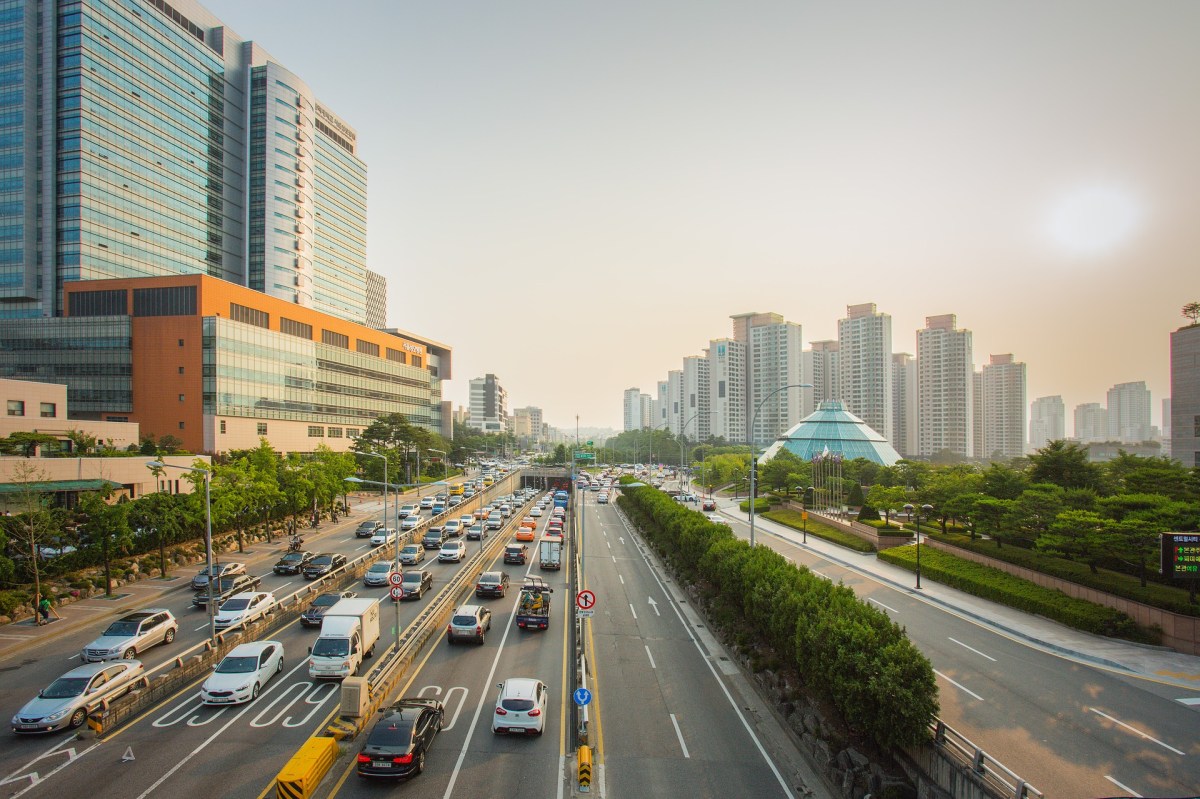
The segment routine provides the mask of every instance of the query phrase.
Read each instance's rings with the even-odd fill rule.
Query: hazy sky
[[[976,367],[994,353],[1011,353],[1028,364],[1028,398],[1061,393],[1068,408],[1104,398],[1113,383],[1145,380],[1152,391],[1155,424],[1169,387],[1169,332],[1185,322],[1178,309],[1200,293],[1200,1],[1048,2],[740,2],[571,1],[331,2],[327,0],[211,0],[205,4],[239,34],[256,41],[310,84],[319,99],[355,127],[369,174],[369,267],[389,279],[389,323],[442,341],[454,347],[454,375],[446,397],[465,405],[469,379],[493,371],[509,392],[510,406],[539,405],[552,425],[621,426],[622,390],[636,385],[646,393],[686,356],[731,333],[730,314],[772,310],[803,326],[805,343],[834,337],[846,305],[872,301],[893,317],[893,350],[915,352],[915,332],[930,314],[957,313],[959,327],[973,330]]]

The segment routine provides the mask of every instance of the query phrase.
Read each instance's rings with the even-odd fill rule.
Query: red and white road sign
[[[402,586],[397,585],[390,588],[390,594],[392,599],[397,600],[403,599],[404,595],[404,590]]]
[[[401,586],[403,579],[402,573],[394,571],[389,573],[389,581],[390,585],[395,586]]]
[[[593,591],[585,589],[581,591],[577,594],[576,603],[577,607],[582,610],[589,610],[595,607],[596,601],[596,597]]]

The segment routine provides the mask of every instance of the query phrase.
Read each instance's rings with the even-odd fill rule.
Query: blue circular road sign
[[[573,698],[576,704],[581,706],[585,706],[589,704],[592,698],[592,692],[585,688],[577,688],[573,694]]]

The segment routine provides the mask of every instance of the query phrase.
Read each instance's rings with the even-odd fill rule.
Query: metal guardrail
[[[263,638],[295,621],[320,593],[329,590],[342,590],[358,582],[372,563],[380,559],[384,548],[375,548],[348,562],[334,571],[277,600],[276,608],[268,615],[244,627],[219,633],[215,643],[206,640],[186,649],[174,658],[146,671],[143,677],[142,688],[92,714],[92,727],[99,733],[110,732],[181,688],[185,684],[211,669],[218,660],[239,644]],[[488,495],[500,492],[514,475],[497,483],[466,501],[446,509],[442,514],[423,520],[413,531],[405,531],[410,541],[427,527],[452,515],[463,515],[474,507],[482,507]],[[407,540],[397,531],[403,545]]]
[[[1043,799],[1044,795],[982,749],[941,720],[936,720],[929,726],[934,736],[934,744],[943,754],[965,766],[984,781],[989,790],[994,791],[996,795],[1018,799]]]

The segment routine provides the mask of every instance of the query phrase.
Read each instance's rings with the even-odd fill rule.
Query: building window
[[[73,292],[68,295],[68,315],[76,317],[101,316],[122,316],[127,314],[127,292],[123,290],[102,290]]]
[[[324,437],[324,427],[320,426],[308,426],[308,437]]]
[[[1196,415],[1198,416],[1194,416],[1194,428],[1193,437],[1200,438],[1200,415]]]
[[[40,416],[43,418],[56,418],[56,403],[42,402],[40,405]]]
[[[25,405],[24,401],[16,400],[7,400],[7,415],[10,416],[23,417],[25,414]]]
[[[418,356],[414,355],[412,359],[412,366],[419,368],[423,366],[423,358]]]
[[[183,375],[185,372],[185,367],[179,365],[178,370],[178,374]]]
[[[130,419],[126,416],[106,416],[104,421],[117,422],[128,422]]]
[[[289,319],[285,317],[280,317],[280,332],[297,337],[312,340],[313,329],[311,325]]]
[[[726,394],[726,384],[723,380],[718,382],[718,398],[725,398]]]
[[[334,438],[343,438],[343,429],[339,427],[329,427],[327,431],[327,437]]]
[[[386,348],[386,357],[388,360],[404,364],[407,363],[407,357],[404,352],[391,348]]]
[[[178,395],[178,398],[179,402],[185,402],[185,395],[181,393],[181,394]]]
[[[195,286],[175,286],[171,287],[134,289],[134,317],[175,316],[191,316],[197,314],[197,294]]]
[[[342,349],[349,349],[349,336],[332,331],[322,329],[322,342],[328,345],[338,347]]]
[[[230,318],[235,321],[263,328],[269,329],[269,314],[260,310],[230,302]]]
[[[259,422],[257,425],[257,436],[266,436],[268,432],[268,427],[267,423],[263,422]]]
[[[185,429],[185,422],[181,421],[178,424],[178,429],[182,430]]]
[[[183,346],[184,348],[184,339],[178,339],[178,346],[182,348]]]
[[[374,356],[379,357],[380,351],[380,347],[378,344],[358,339],[356,341],[356,350],[357,352]]]
[[[219,427],[221,435],[226,433],[226,420],[220,420]]]
[[[350,428],[346,428],[345,431],[346,437],[352,439],[358,439],[360,431],[358,429]]]

